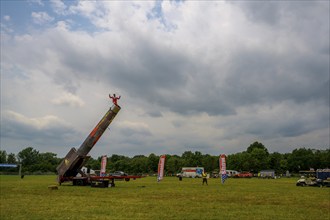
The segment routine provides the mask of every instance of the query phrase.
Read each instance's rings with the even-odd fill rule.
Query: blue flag
[[[222,185],[228,177],[228,175],[226,174],[222,174],[221,177]]]

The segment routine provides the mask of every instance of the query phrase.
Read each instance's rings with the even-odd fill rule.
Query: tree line
[[[289,153],[282,154],[277,152],[269,153],[267,148],[263,144],[258,142],[253,142],[245,151],[233,154],[227,155],[227,170],[248,171],[253,173],[257,173],[261,170],[272,169],[278,174],[282,174],[287,171],[296,173],[302,170],[330,168],[330,149],[324,150],[318,150],[307,148],[298,148]],[[32,147],[27,147],[21,151],[16,155],[12,153],[7,154],[6,151],[0,150],[0,163],[21,164],[23,173],[56,173],[56,168],[64,158],[58,158],[56,154],[49,152],[41,153]],[[165,172],[168,175],[174,175],[181,171],[181,167],[203,167],[208,172],[219,172],[219,155],[215,155],[203,154],[198,151],[185,151],[181,156],[175,155],[166,155]],[[114,154],[108,157],[107,166],[107,171],[110,172],[120,170],[130,174],[152,174],[157,173],[159,159],[159,155],[152,153],[149,156],[141,155],[130,157]],[[101,156],[96,159],[90,158],[85,165],[88,168],[99,171],[101,162]],[[12,170],[16,168],[8,168]]]

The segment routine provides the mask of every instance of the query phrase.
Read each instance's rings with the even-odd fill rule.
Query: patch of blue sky
[[[54,26],[60,21],[65,21],[68,25],[70,30],[75,31],[84,31],[93,33],[102,31],[95,26],[91,23],[89,19],[85,17],[78,14],[70,13],[67,9],[78,2],[72,1],[65,2],[65,8],[63,8],[63,13],[59,13],[59,10],[54,7],[49,1],[40,1],[40,3],[37,1],[15,1],[5,0],[1,2],[1,31],[5,32],[8,34],[19,35],[28,33],[35,30],[40,30]],[[40,19],[45,19],[43,23],[41,20],[38,22],[32,15],[45,15],[46,17]]]
[[[49,22],[55,22],[55,19],[53,19],[55,15],[52,10],[50,4],[37,4],[33,2],[27,1],[12,1],[6,0],[1,2],[1,25],[8,27],[12,30],[12,34],[23,34],[27,33],[32,29],[36,29],[40,28],[40,24],[35,23],[33,19],[33,13],[47,13],[50,19]]]
[[[73,15],[66,16],[66,21],[69,21],[69,29],[72,31],[81,31],[91,33],[102,32],[103,30],[96,26],[87,18],[83,16],[81,16],[77,14],[73,14]]]
[[[14,64],[9,68],[5,69],[1,68],[1,76],[3,80],[8,80],[8,79],[12,80],[15,79],[24,80],[24,81],[29,79],[29,74],[17,65],[15,64]]]
[[[178,27],[174,24],[166,20],[162,11],[162,4],[163,0],[157,0],[156,2],[155,0],[155,5],[151,11],[151,12],[147,14],[147,18],[150,20],[157,19],[162,24],[165,31],[171,31],[177,28]]]
[[[24,33],[31,19],[31,6],[28,2],[24,1],[9,1],[4,0],[6,1],[0,1],[1,3],[1,25],[10,26],[11,29],[15,32],[19,32]]]

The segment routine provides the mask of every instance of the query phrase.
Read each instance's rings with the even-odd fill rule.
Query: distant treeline
[[[267,149],[262,143],[254,142],[245,151],[235,154],[227,155],[227,170],[248,171],[257,173],[261,170],[270,169],[274,170],[278,174],[283,174],[287,171],[296,173],[302,170],[330,168],[330,149],[324,150],[319,150],[307,148],[298,148],[289,153],[282,154],[277,152],[269,153]],[[40,153],[32,147],[27,147],[21,151],[16,155],[12,153],[8,154],[6,151],[0,150],[0,163],[22,164],[22,172],[27,174],[30,173],[56,173],[56,168],[63,159],[55,157],[58,155],[49,152],[45,153]],[[120,170],[130,174],[152,174],[157,173],[158,163],[160,155],[156,155],[152,153],[148,156],[142,155],[138,155],[131,157],[113,154],[112,156],[108,157],[107,170],[109,172]],[[165,170],[167,175],[175,174],[181,171],[181,167],[203,167],[208,172],[219,172],[219,155],[215,155],[203,154],[198,151],[193,152],[189,151],[185,151],[181,156],[175,155],[166,155]],[[101,157],[96,159],[90,158],[85,166],[94,170],[100,170]],[[15,172],[15,168],[1,168],[1,171],[11,171]]]

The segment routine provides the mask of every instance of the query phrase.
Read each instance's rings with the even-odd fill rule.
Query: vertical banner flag
[[[102,155],[101,161],[101,165],[100,176],[104,177],[106,175],[106,171],[107,157],[105,154],[103,157]]]
[[[158,175],[157,180],[158,182],[162,180],[164,175],[164,171],[165,159],[166,156],[165,155],[161,155],[159,160],[158,169]]]
[[[220,156],[219,161],[220,171],[222,184],[224,184],[225,180],[227,179],[226,166],[226,156],[227,155],[223,154],[221,155]]]

